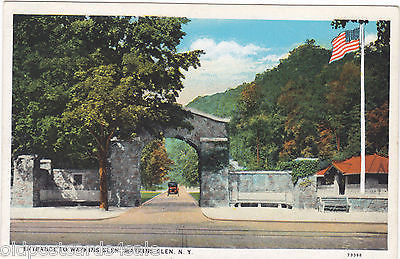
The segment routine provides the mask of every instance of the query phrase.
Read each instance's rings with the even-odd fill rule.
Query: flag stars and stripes
[[[358,29],[350,30],[340,33],[337,37],[332,40],[333,49],[331,58],[329,63],[343,58],[346,53],[357,50],[359,48],[361,48],[361,63],[360,61],[361,69],[360,77],[361,89],[361,108],[360,106],[361,114],[361,124],[360,122],[361,130],[361,147],[360,182],[360,193],[363,194],[365,193],[365,175],[366,171],[365,164],[366,159],[365,158],[365,98],[364,75],[364,43],[365,45],[364,36],[365,35],[364,28],[364,24],[360,22],[360,26]]]
[[[340,59],[343,58],[346,53],[353,51],[358,50],[360,45],[359,36],[359,28],[352,30],[348,30],[339,34],[337,37],[332,40],[332,47],[333,45],[332,55],[330,60],[329,63],[331,63]]]

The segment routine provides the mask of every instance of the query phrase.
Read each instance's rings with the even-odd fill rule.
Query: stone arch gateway
[[[193,117],[187,119],[193,127],[191,130],[179,128],[178,129],[170,128],[161,129],[165,138],[177,138],[183,140],[195,148],[198,153],[199,157],[200,193],[200,206],[212,207],[221,206],[228,206],[228,181],[229,145],[227,127],[228,119],[224,119],[200,112],[193,109],[188,109],[191,113]],[[110,171],[109,178],[109,202],[110,206],[127,207],[139,206],[140,202],[140,159],[143,148],[155,138],[145,131],[144,133],[139,134],[136,138],[129,141],[113,141],[110,151],[109,160]]]

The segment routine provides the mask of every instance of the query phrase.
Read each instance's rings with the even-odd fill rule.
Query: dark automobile
[[[175,182],[168,182],[168,195],[167,193],[168,197],[170,194],[178,194],[179,197],[179,188],[177,183]]]

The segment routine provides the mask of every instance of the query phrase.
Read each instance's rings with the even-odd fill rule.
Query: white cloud
[[[223,41],[216,43],[213,39],[203,38],[195,41],[191,46],[191,50],[200,49],[204,50],[206,54],[202,59],[214,59],[219,57],[228,55],[242,57],[252,55],[256,55],[262,52],[268,51],[270,49],[257,46],[253,44],[250,44],[243,46],[234,41]]]
[[[266,62],[278,64],[280,59],[284,59],[288,57],[289,53],[288,52],[280,55],[275,54],[271,54],[264,57],[259,60],[261,62]]]
[[[377,35],[374,33],[370,33],[372,34],[366,34],[365,37],[365,45],[369,45],[368,44],[377,40]]]
[[[202,66],[196,69],[192,69],[185,73],[186,78],[184,81],[184,89],[178,98],[178,102],[185,104],[189,102],[197,96],[202,95],[208,95],[224,91],[227,89],[235,87],[243,83],[252,81],[257,73],[263,72],[267,68],[271,67],[271,63],[277,63],[282,55],[265,55],[270,49],[252,44],[242,45],[234,41],[222,41],[217,43],[212,39],[205,38],[195,41],[190,48],[191,50],[198,49],[204,50],[206,54],[202,55],[200,59]]]

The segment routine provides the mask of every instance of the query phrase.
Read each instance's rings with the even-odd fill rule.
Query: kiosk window
[[[81,174],[75,174],[73,177],[73,181],[74,179],[73,184],[76,185],[81,185],[83,182],[83,175]]]

